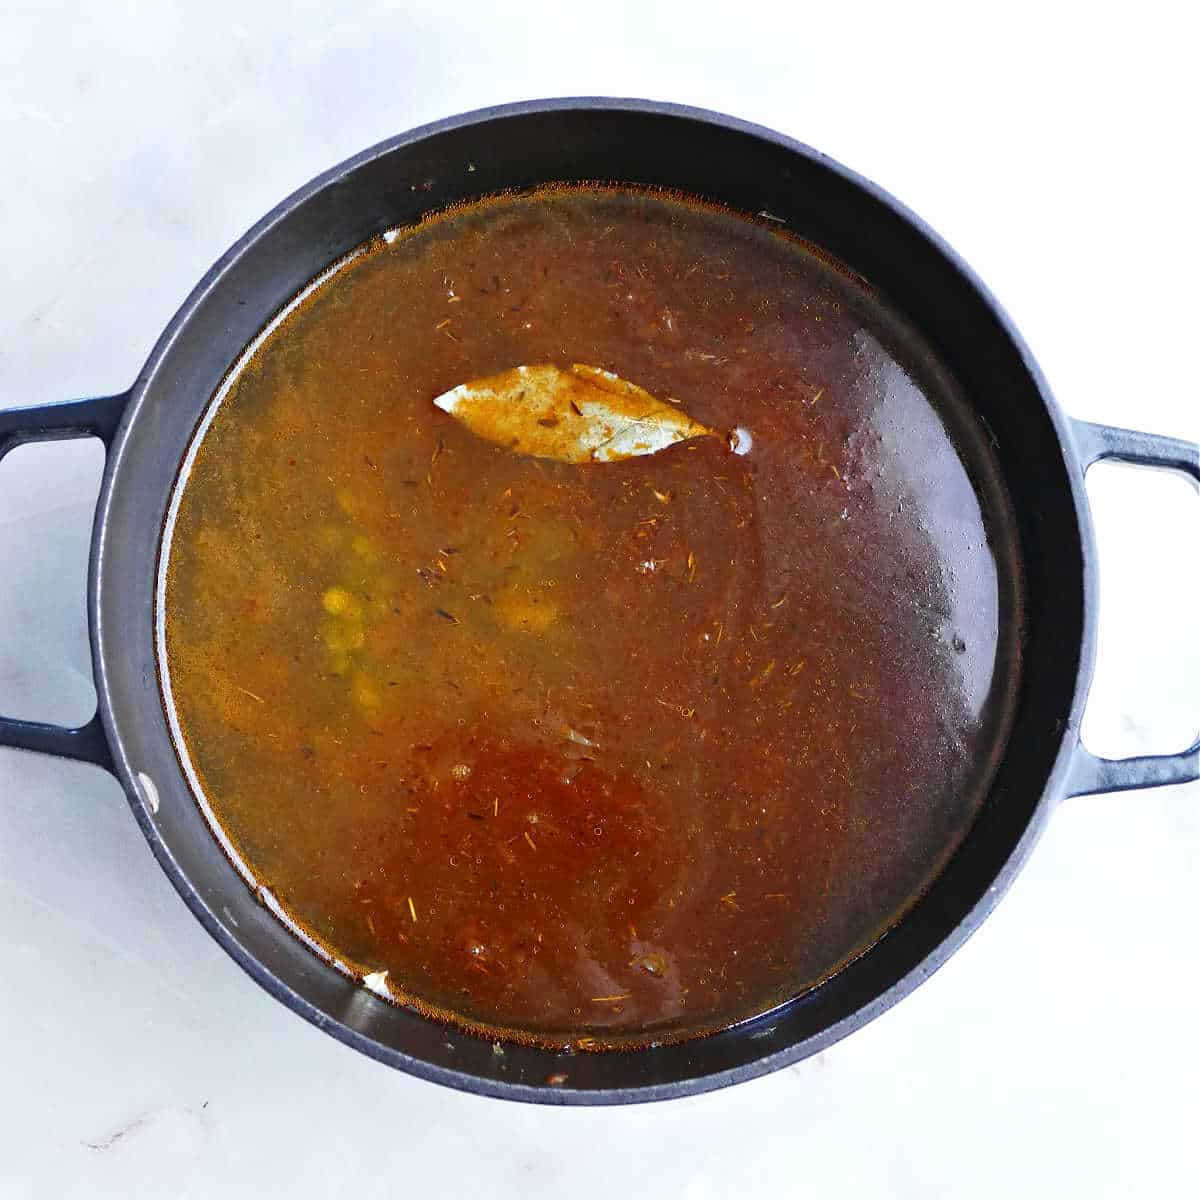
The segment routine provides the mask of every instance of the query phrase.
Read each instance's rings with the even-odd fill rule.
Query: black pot
[[[819,1051],[876,1016],[934,972],[985,918],[1020,868],[1056,800],[1066,795],[1182,782],[1200,778],[1200,744],[1178,755],[1110,761],[1094,757],[1079,742],[1078,728],[1091,675],[1096,614],[1095,554],[1082,476],[1092,462],[1109,457],[1200,475],[1199,447],[1167,438],[1070,421],[1059,411],[1030,353],[987,290],[937,236],[883,191],[801,144],[759,127],[700,110],[636,101],[584,99],[523,103],[451,118],[385,142],[312,181],[264,218],[209,271],[168,326],[130,391],[118,396],[0,413],[0,457],[20,442],[94,435],[109,447],[91,548],[89,614],[99,714],[78,730],[0,719],[0,743],[80,759],[114,771],[159,862],[197,918],[244,969],[282,1003],[358,1050],[421,1077],[486,1095],[554,1103],[618,1103],[683,1096],[763,1074]],[[981,815],[934,885],[899,924],[868,952],[816,989],[765,1016],[702,1040],[626,1052],[574,1054],[510,1045],[503,1049],[380,1000],[308,951],[249,891],[213,838],[183,777],[164,717],[155,641],[156,569],[160,535],[177,471],[202,413],[232,363],[273,314],[335,259],[372,236],[455,202],[548,181],[596,179],[680,188],[752,213],[766,210],[864,275],[918,326],[956,374],[992,444],[1015,507],[1025,579],[1024,679],[1010,741]]]

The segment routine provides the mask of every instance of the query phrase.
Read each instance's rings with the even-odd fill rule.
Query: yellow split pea
[[[501,623],[509,629],[532,633],[542,633],[554,623],[558,616],[558,607],[556,603],[543,595],[534,592],[510,590],[497,598],[495,605],[496,614]]]
[[[322,605],[326,612],[335,616],[356,616],[361,610],[361,606],[355,597],[346,589],[338,586],[334,586],[327,589],[322,596]]]
[[[347,670],[349,653],[361,648],[365,641],[362,604],[354,594],[341,586],[332,586],[324,591],[321,597],[322,606],[332,619],[323,622],[321,633],[323,641],[331,656],[331,667],[335,673],[340,674]]]

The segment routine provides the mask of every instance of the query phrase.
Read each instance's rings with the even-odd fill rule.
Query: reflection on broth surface
[[[1004,498],[935,354],[865,286],[802,244],[741,217],[670,196],[589,187],[503,198],[454,211],[371,247],[285,316],[232,382],[185,475],[165,564],[164,674],[184,756],[225,835],[252,874],[309,936],[397,1001],[487,1032],[588,1048],[701,1034],[766,1010],[820,981],[879,937],[929,884],[978,812],[1015,683],[1016,590]],[[432,400],[458,385],[527,364],[611,370],[719,433],[616,462],[566,462],[527,456],[478,436]]]

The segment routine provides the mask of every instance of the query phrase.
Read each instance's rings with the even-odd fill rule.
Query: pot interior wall
[[[1074,705],[1083,630],[1083,566],[1080,529],[1068,465],[1034,370],[974,283],[920,231],[882,199],[817,156],[745,126],[712,123],[684,110],[647,110],[603,102],[592,107],[534,107],[460,121],[371,150],[285,203],[217,265],[167,332],[133,391],[136,413],[110,464],[111,488],[103,499],[93,582],[98,681],[121,769],[153,779],[161,804],[156,813],[136,799],[133,805],[156,852],[195,911],[241,963],[294,1008],[370,1054],[445,1082],[519,1097],[568,1101],[654,1098],[752,1074],[814,1051],[868,1018],[929,971],[990,907],[989,888],[1006,882],[1045,812],[1042,799]],[[860,272],[924,331],[965,386],[1016,507],[1019,553],[1025,576],[1025,669],[1014,729],[987,803],[966,842],[933,887],[895,930],[833,980],[777,1013],[702,1041],[632,1053],[572,1056],[516,1046],[504,1050],[392,1007],[351,983],[297,942],[248,891],[211,837],[180,773],[161,710],[154,649],[153,602],[159,534],[175,473],[200,414],[230,365],[273,312],[329,263],[369,237],[454,202],[552,180],[624,181],[684,189],[750,212],[768,211]],[[547,1089],[546,1078],[559,1075],[567,1081]]]

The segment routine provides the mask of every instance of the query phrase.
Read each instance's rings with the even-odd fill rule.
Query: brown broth
[[[1017,586],[1004,497],[952,379],[913,330],[862,283],[801,243],[749,219],[676,197],[620,189],[563,188],[463,207],[372,245],[289,312],[234,377],[182,478],[176,521],[166,549],[164,675],[184,757],[234,854],[300,929],[354,973],[384,972],[395,1000],[492,1035],[600,1047],[698,1035],[762,1012],[820,982],[879,938],[928,886],[977,815],[1006,726],[1016,675]],[[522,457],[477,438],[430,401],[454,385],[519,365],[576,361],[613,370],[717,430],[742,430],[741,455],[717,437],[684,442],[652,456],[582,466]]]

